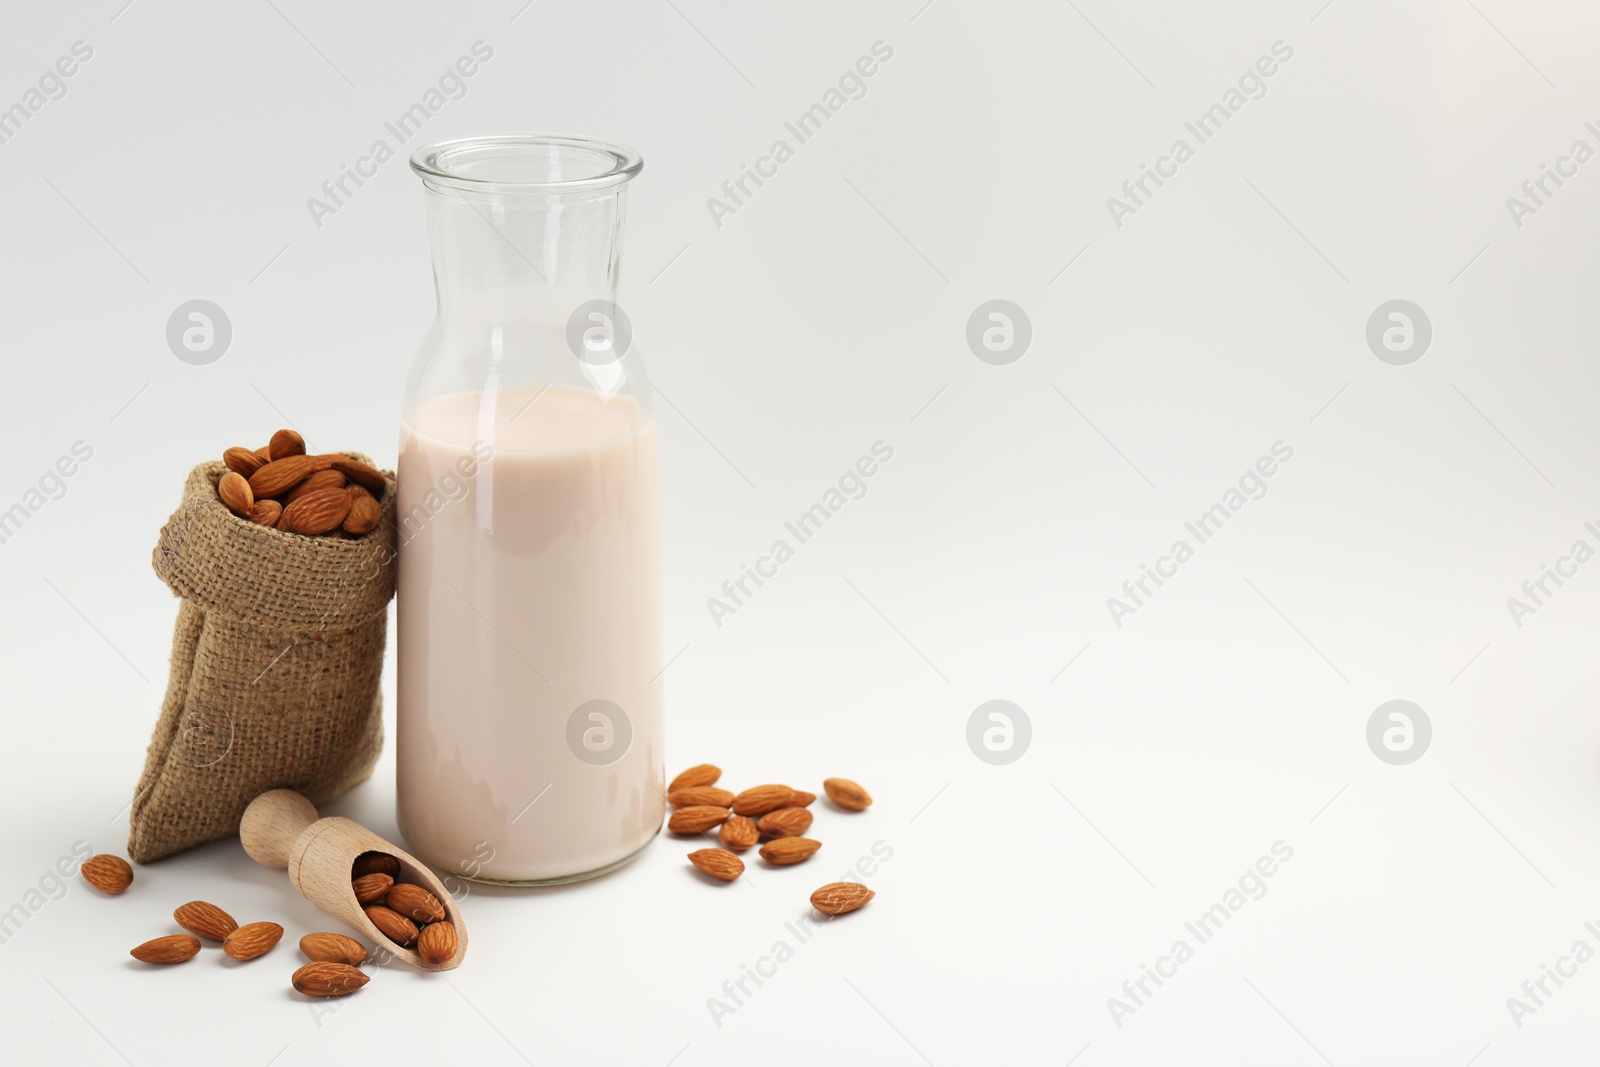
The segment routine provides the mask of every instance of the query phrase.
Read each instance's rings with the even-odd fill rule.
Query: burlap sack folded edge
[[[235,516],[219,499],[215,486],[227,468],[219,460],[197,464],[185,481],[182,503],[163,527],[151,559],[155,572],[178,596],[205,602],[208,611],[219,611],[235,619],[270,619],[278,630],[296,630],[349,624],[385,609],[394,592],[396,495],[394,474],[385,471],[387,486],[382,499],[382,518],[377,529],[356,540],[286,533]],[[267,571],[262,563],[293,557],[307,564],[314,559],[347,570],[347,580],[338,588],[308,588],[300,572]],[[370,458],[354,452],[342,454],[371,465]]]
[[[214,489],[226,466],[210,460],[189,472],[180,506],[163,527],[151,561],[158,576],[183,600],[175,626],[168,684],[130,812],[129,857],[141,864],[236,832],[243,807],[260,792],[280,786],[296,788],[320,805],[369,777],[382,747],[381,675],[389,601],[394,591],[396,479],[387,471],[380,526],[362,538],[349,540],[284,533],[234,516],[221,502]],[[281,644],[284,649],[268,660],[262,657]],[[234,737],[241,724],[249,737]],[[343,453],[369,464],[360,453]]]

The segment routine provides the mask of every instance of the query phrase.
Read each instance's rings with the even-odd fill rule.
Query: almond
[[[252,450],[241,447],[233,447],[226,450],[223,455],[223,462],[230,470],[240,474],[247,479],[268,461]]]
[[[218,494],[223,503],[237,515],[247,516],[254,503],[254,497],[246,477],[230,469],[220,477],[218,484]]]
[[[389,908],[419,924],[441,921],[446,918],[446,910],[440,901],[430,892],[423,887],[411,884],[397,884],[390,890],[384,903]]]
[[[255,502],[247,516],[252,522],[269,527],[275,527],[281,517],[282,507],[276,500],[268,499]]]
[[[796,790],[791,801],[791,806],[798,807],[808,807],[816,800],[816,795],[812,793],[804,791]]]
[[[112,895],[120,894],[130,886],[133,879],[133,870],[126,860],[112,854],[96,854],[84,862],[80,870],[83,877],[89,884],[102,892]]]
[[[294,989],[305,995],[322,997],[347,995],[358,990],[369,981],[369,976],[355,967],[335,962],[317,961],[306,964],[295,971],[291,979]]]
[[[362,908],[368,918],[384,937],[400,946],[411,946],[418,936],[418,928],[410,919],[383,905],[372,904]]]
[[[829,798],[837,805],[848,810],[857,811],[865,810],[872,802],[872,797],[858,784],[845,778],[829,778],[824,781],[824,789]]]
[[[284,932],[283,927],[277,923],[263,921],[246,924],[229,933],[223,941],[224,953],[233,959],[242,961],[254,959],[270,951],[280,940]]]
[[[808,838],[795,836],[778,838],[761,847],[760,856],[773,865],[787,865],[801,862],[815,853],[820,847],[820,842]]]
[[[356,535],[362,535],[376,528],[382,517],[382,506],[365,490],[353,485],[350,490],[351,507],[342,525],[344,532]]]
[[[671,832],[682,834],[691,834],[702,833],[724,822],[730,814],[727,808],[714,806],[703,805],[681,808],[674,812],[668,820],[668,827]]]
[[[791,788],[780,784],[769,784],[758,786],[740,793],[733,799],[732,808],[735,814],[747,816],[758,816],[777,809],[791,805],[794,792]]]
[[[201,945],[197,938],[186,935],[168,935],[147,941],[130,950],[130,955],[143,962],[155,964],[169,964],[187,961],[199,953]]]
[[[358,903],[362,905],[381,902],[395,884],[394,878],[386,874],[376,872],[353,879],[352,887]]]
[[[767,813],[757,823],[758,832],[771,838],[798,836],[810,827],[814,818],[805,807],[786,807]]]
[[[310,456],[294,455],[271,461],[266,464],[249,477],[249,485],[256,499],[275,497],[289,490],[314,472],[316,463]]]
[[[687,787],[706,786],[714,785],[719,779],[721,775],[721,769],[714,765],[708,764],[701,764],[690,768],[679,774],[670,784],[668,788],[668,793]]]
[[[670,792],[667,799],[676,807],[681,808],[691,806],[713,806],[726,808],[730,806],[735,795],[730,791],[710,786],[698,786],[678,789]]]
[[[238,927],[238,923],[227,913],[215,905],[202,901],[192,901],[181,906],[174,911],[174,919],[180,926],[201,938],[221,942]]]
[[[270,451],[269,446],[263,446],[254,450],[254,454],[261,460],[262,466],[271,461]]]
[[[328,932],[315,932],[300,938],[299,946],[302,952],[310,961],[339,963],[351,966],[359,965],[367,959],[367,951],[361,943],[345,935]]]
[[[352,880],[368,873],[383,873],[397,879],[401,870],[399,860],[391,855],[370,850],[357,857],[352,866]]]
[[[332,468],[340,472],[352,482],[360,485],[377,498],[381,498],[386,488],[386,480],[382,472],[363,462],[346,457],[336,456],[331,459]]]
[[[811,904],[817,911],[830,915],[839,915],[859,908],[875,896],[875,892],[861,884],[849,882],[838,882],[825,885],[814,891],[810,897]]]
[[[744,871],[744,862],[733,853],[724,849],[708,848],[690,853],[688,857],[693,865],[708,875],[726,882],[736,880]]]
[[[286,428],[277,430],[272,436],[268,446],[268,452],[271,459],[276,460],[291,456],[304,455],[306,451],[304,439],[298,432]]]
[[[325,534],[339,527],[350,512],[351,502],[349,495],[341,488],[325,488],[311,491],[287,504],[280,521],[291,532],[310,535]]]
[[[725,848],[742,851],[756,845],[759,839],[759,832],[755,822],[744,816],[732,815],[724,822],[719,833],[720,842]]]
[[[314,490],[329,488],[344,489],[346,484],[344,476],[335,470],[326,470],[312,473],[287,493],[282,501],[285,505]]]
[[[441,920],[431,923],[423,928],[419,936],[416,948],[418,953],[426,963],[436,965],[448,962],[456,953],[459,944],[457,932],[453,924],[448,921]]]

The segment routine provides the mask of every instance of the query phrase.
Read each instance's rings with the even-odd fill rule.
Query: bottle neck
[[[458,320],[465,318],[499,322],[521,319],[563,327],[577,307],[590,300],[615,300],[625,193],[621,187],[596,196],[555,195],[543,192],[483,193],[429,185],[427,203],[434,273],[440,318]]]

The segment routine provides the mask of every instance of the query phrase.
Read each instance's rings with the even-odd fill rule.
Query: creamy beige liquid
[[[398,720],[398,810],[400,830],[416,854],[451,873],[498,881],[544,881],[596,872],[627,859],[658,831],[664,814],[661,715],[660,503],[656,428],[631,400],[554,387],[451,394],[419,404],[412,423],[403,427],[399,465]]]

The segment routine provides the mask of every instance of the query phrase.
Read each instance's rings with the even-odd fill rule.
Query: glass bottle
[[[661,704],[660,482],[651,390],[615,298],[627,184],[643,163],[627,148],[580,139],[514,135],[448,141],[420,149],[410,161],[424,185],[439,310],[410,370],[404,396],[399,466],[399,540],[397,793],[400,831],[416,854],[449,873],[484,881],[531,885],[572,881],[606,872],[629,860],[659,829],[664,815]]]

